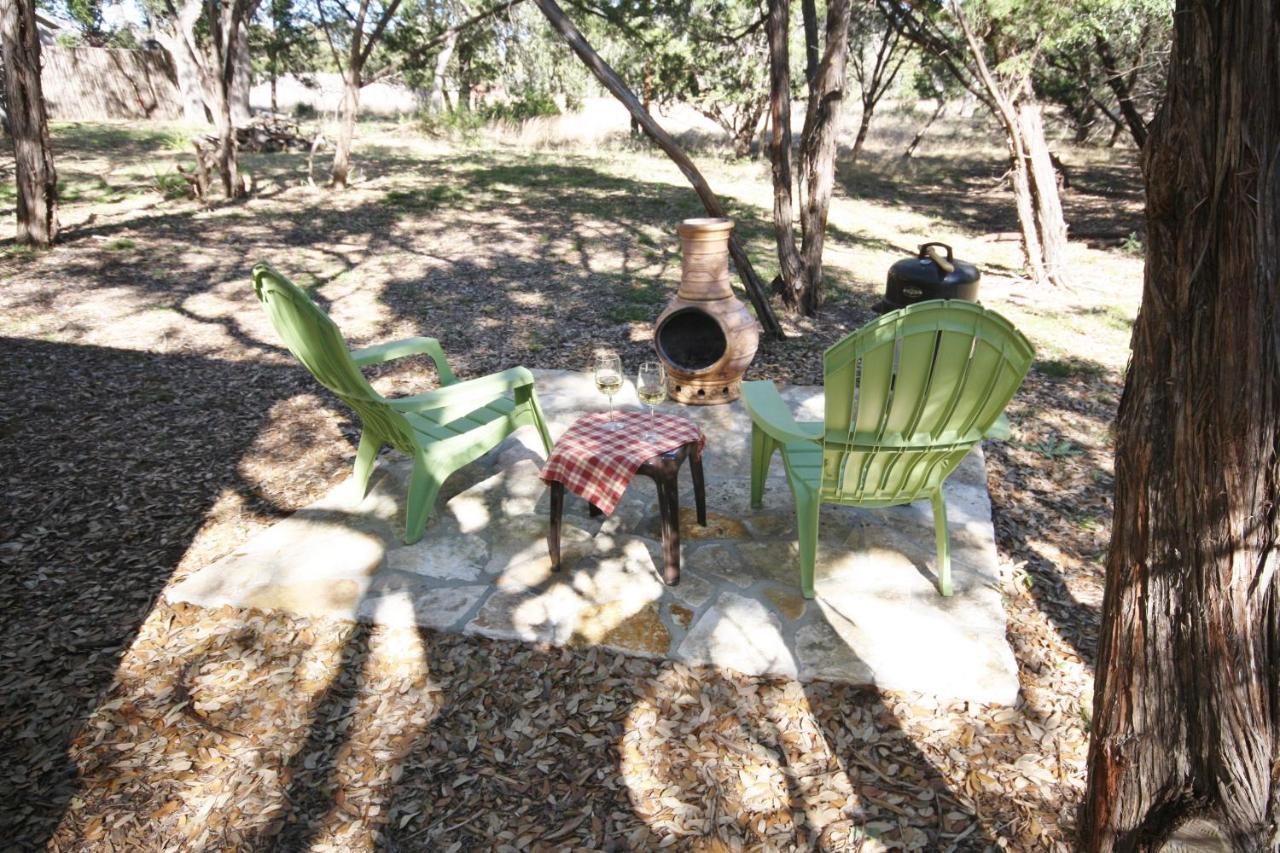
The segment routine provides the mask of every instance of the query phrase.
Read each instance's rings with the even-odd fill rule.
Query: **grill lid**
[[[940,288],[960,288],[978,281],[981,275],[975,265],[954,258],[952,247],[940,242],[930,242],[921,245],[917,256],[900,260],[893,264],[888,273],[888,283],[890,287],[895,286],[914,285],[933,292]],[[945,250],[945,254],[938,249]]]

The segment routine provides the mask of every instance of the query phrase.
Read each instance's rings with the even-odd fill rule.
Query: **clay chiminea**
[[[682,221],[677,229],[682,243],[682,278],[677,294],[656,321],[654,340],[657,354],[667,367],[669,392],[673,399],[686,404],[707,405],[731,402],[739,398],[742,378],[758,347],[759,325],[744,303],[733,295],[728,270],[729,242],[734,223],[728,218],[696,218]]]

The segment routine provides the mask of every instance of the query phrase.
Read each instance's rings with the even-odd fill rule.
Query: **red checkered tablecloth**
[[[695,440],[701,448],[706,440],[697,425],[685,418],[656,413],[654,430],[657,440],[649,441],[642,437],[648,430],[650,415],[646,412],[617,412],[615,418],[622,426],[616,430],[603,429],[609,418],[606,412],[588,414],[578,419],[558,441],[540,475],[545,482],[557,481],[607,514],[613,512],[630,482],[642,464],[653,457]]]

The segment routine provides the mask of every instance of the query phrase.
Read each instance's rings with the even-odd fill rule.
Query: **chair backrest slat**
[[[1018,388],[1032,362],[1033,350],[1028,340],[1000,315],[972,303],[940,300],[917,304],[886,315],[831,347],[824,356],[826,402],[823,477],[823,500],[896,503],[919,499],[937,488],[992,425]]]
[[[416,445],[413,431],[404,416],[389,406],[383,397],[374,390],[353,360],[344,338],[335,323],[304,291],[265,262],[254,267],[253,276],[255,291],[288,349],[310,371],[317,381],[358,413],[367,428],[401,451],[412,453]]]

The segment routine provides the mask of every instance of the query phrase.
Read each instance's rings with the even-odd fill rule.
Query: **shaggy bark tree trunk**
[[[35,16],[34,0],[5,0],[0,6],[0,55],[3,59],[5,92],[9,126],[15,153],[15,167],[17,228],[15,238],[18,242],[47,247],[55,241],[59,231],[56,172],[52,156],[46,111],[41,84],[40,45]]]
[[[850,10],[849,0],[831,0],[827,10],[825,51],[809,84],[809,96],[802,135],[799,183],[805,193],[801,212],[801,244],[797,251],[794,230],[791,172],[790,89],[788,45],[790,14],[788,0],[770,0],[766,24],[770,57],[770,147],[774,193],[774,225],[781,273],[773,286],[789,309],[807,316],[815,316],[822,303],[822,256],[830,199],[833,188],[836,144],[844,92]]]
[[[950,8],[963,34],[977,78],[1005,131],[1010,155],[1010,175],[1023,242],[1024,260],[1034,284],[1066,284],[1067,227],[1062,212],[1057,183],[1049,153],[1039,106],[1032,97],[1029,74],[1007,91],[996,80],[987,64],[985,48],[974,34],[959,3],[952,1]]]
[[[1280,836],[1280,610],[1277,599],[1277,513],[1280,506],[1280,108],[1280,90],[1258,84],[1280,78],[1280,9],[1265,0],[1178,0],[1167,96],[1144,148],[1147,214],[1147,248],[1143,303],[1133,333],[1132,358],[1117,422],[1115,525],[1109,554],[1096,682],[1088,786],[1079,822],[1082,849],[1157,851],[1173,829],[1196,818],[1237,851],[1275,850]]]
[[[834,182],[835,158],[844,96],[851,0],[828,0],[825,50],[815,78],[810,84],[810,92],[802,138],[801,181],[805,189],[805,203],[801,210],[802,237],[801,256],[804,268],[804,285],[798,299],[798,309],[804,316],[816,316],[823,300],[822,280],[825,234]]]
[[[1022,174],[1022,181],[1014,184],[1016,194],[1028,193],[1028,200],[1018,199],[1019,212],[1029,205],[1039,248],[1038,257],[1028,252],[1027,264],[1037,266],[1042,270],[1042,280],[1054,284],[1066,284],[1067,227],[1061,205],[1057,175],[1053,165],[1044,131],[1040,105],[1031,101],[1024,101],[1016,106],[1017,131],[1025,166],[1022,170],[1015,168],[1015,174]]]
[[[535,0],[536,4],[557,33],[562,37],[587,68],[616,99],[625,107],[646,133],[678,167],[695,190],[709,216],[725,218],[726,212],[695,165],[665,130],[658,124],[616,73],[596,52],[578,29],[554,0]],[[763,284],[754,270],[736,234],[730,241],[730,251],[735,266],[766,335],[775,339],[781,339],[785,336],[769,303]]]
[[[773,283],[774,290],[784,295],[803,287],[803,266],[794,232],[791,112],[789,42],[790,13],[789,0],[770,0],[766,28],[770,60],[770,123],[769,145],[773,188],[773,211],[775,240],[780,268],[779,277]]]

